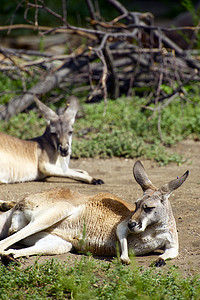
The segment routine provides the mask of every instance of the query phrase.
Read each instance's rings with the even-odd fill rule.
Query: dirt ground
[[[200,175],[200,142],[195,142],[188,140],[180,143],[171,150],[177,152],[185,157],[186,161],[180,167],[175,164],[170,164],[166,166],[160,167],[156,162],[147,160],[141,160],[144,165],[148,175],[152,182],[159,187],[163,184],[168,182],[183,174],[187,170],[191,171],[186,181],[170,198],[177,225],[179,235],[180,253],[177,258],[167,262],[167,266],[176,265],[185,274],[193,274],[199,272],[200,268]],[[128,201],[133,202],[142,195],[142,191],[139,185],[135,181],[132,174],[132,168],[135,160],[127,159],[114,158],[105,160],[99,159],[90,159],[72,160],[70,164],[71,168],[78,168],[86,170],[94,177],[104,179],[105,185],[95,186],[82,183],[69,179],[52,177],[43,182],[33,182],[5,185],[1,185],[0,199],[14,200],[17,201],[26,195],[32,193],[55,187],[61,187],[65,186],[74,190],[87,194],[94,194],[100,192],[110,192]],[[151,262],[155,260],[157,254],[150,255],[136,258],[136,262],[138,266],[149,266]],[[69,253],[64,255],[57,255],[57,258],[63,261],[67,260],[80,259],[81,255],[73,254]],[[33,264],[36,258],[34,257],[20,259],[24,265]],[[39,263],[47,259],[53,258],[49,256],[44,256],[39,259]]]

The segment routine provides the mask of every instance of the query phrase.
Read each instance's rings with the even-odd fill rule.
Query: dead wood
[[[0,47],[0,71],[12,78],[21,79],[23,83],[23,91],[11,91],[17,95],[5,105],[0,106],[0,120],[8,120],[11,116],[27,109],[34,101],[33,95],[40,97],[48,93],[56,99],[60,99],[63,92],[63,97],[74,91],[88,91],[87,101],[98,101],[102,99],[106,102],[108,97],[115,99],[122,94],[131,95],[133,87],[147,87],[153,96],[146,106],[152,103],[159,104],[156,109],[160,111],[172,96],[179,94],[186,83],[200,80],[200,62],[197,56],[192,55],[192,50],[183,49],[165,34],[170,31],[182,30],[194,32],[196,37],[199,30],[198,26],[189,26],[180,28],[166,28],[155,26],[153,14],[147,13],[130,12],[120,3],[116,0],[107,0],[120,14],[112,21],[105,21],[95,9],[91,0],[86,0],[90,15],[90,27],[76,27],[68,23],[66,9],[63,1],[63,15],[59,15],[46,6],[43,0],[38,0],[35,4],[27,1],[27,8],[35,9],[35,19],[27,24],[11,24],[5,27],[1,26],[0,30],[17,30],[21,28],[27,28],[35,30],[44,38],[61,33],[67,34],[65,39],[52,44],[61,45],[66,42],[68,46],[68,54],[53,54],[47,51],[41,53],[37,47],[33,49],[13,49],[6,47]],[[44,10],[62,22],[62,26],[55,28],[39,25],[38,11]],[[162,83],[174,89],[172,95],[167,95],[161,90]],[[27,84],[32,80],[38,78],[37,83],[27,90]],[[83,35],[87,39],[84,45],[80,40]],[[58,86],[62,94],[59,95],[54,91]],[[71,33],[76,37],[76,41],[73,45]]]

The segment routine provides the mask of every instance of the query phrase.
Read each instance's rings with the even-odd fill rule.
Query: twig
[[[164,140],[163,133],[162,135],[161,122],[161,111],[158,111],[158,127],[157,125],[159,135],[161,140],[163,144],[165,143]]]
[[[14,59],[9,55],[3,51],[4,50],[0,48],[0,53],[2,53],[5,57],[9,59],[16,68],[21,70],[22,72],[26,72],[28,75],[33,76],[33,73],[29,70],[28,70],[23,66],[20,65],[16,63]]]
[[[78,70],[80,69],[90,61],[94,60],[96,57],[96,55],[92,55],[89,59],[88,56],[86,56],[80,55],[75,58],[71,58],[62,68],[55,72],[54,72],[46,77],[43,81],[40,81],[28,91],[20,97],[18,97],[9,102],[4,108],[4,110],[0,112],[0,119],[9,119],[11,116],[16,114],[22,111],[28,107],[34,101],[33,96],[34,95],[41,96],[39,95],[44,94],[48,92],[54,88],[58,86],[59,83],[63,81],[65,77],[69,75],[72,71]]]
[[[7,106],[1,106],[0,119],[7,119],[12,115],[25,109],[33,102],[33,94],[42,95],[59,86],[63,91],[72,92],[75,85],[77,90],[84,86],[87,90],[90,86],[90,99],[97,91],[101,97],[103,96],[106,104],[108,96],[115,98],[121,93],[130,95],[132,87],[146,87],[152,89],[144,95],[149,97],[152,92],[157,106],[152,110],[159,113],[158,129],[161,133],[161,110],[172,101],[177,94],[182,91],[182,87],[192,80],[200,80],[198,55],[195,59],[168,38],[164,33],[178,28],[166,28],[153,25],[152,15],[135,12],[130,12],[120,3],[116,0],[106,0],[109,4],[116,8],[120,15],[109,22],[102,21],[99,8],[94,6],[92,0],[86,0],[89,8],[92,28],[77,27],[69,24],[67,18],[66,1],[62,0],[63,11],[62,16],[48,8],[43,0],[36,0],[31,2],[23,0],[19,5],[27,4],[25,16],[30,24],[12,24],[8,26],[0,26],[0,30],[28,29],[43,35],[62,33],[87,37],[87,44],[68,55],[50,55],[36,51],[15,50],[2,48],[5,54],[0,56],[0,69],[9,76],[15,79],[19,77],[19,73],[31,67],[32,77],[40,75],[38,83],[25,93],[9,102]],[[44,10],[64,25],[57,27],[40,26],[38,14],[40,10]],[[173,87],[173,93],[164,96],[161,87],[162,83]],[[32,8],[36,10],[32,20],[28,20],[27,12]],[[25,91],[27,83],[31,76],[23,77],[23,87]],[[187,30],[198,30],[198,27],[187,27]],[[99,54],[100,61],[93,61]],[[179,86],[175,89],[174,82],[178,82]],[[33,60],[32,55],[37,55],[37,59]],[[54,60],[59,60],[58,65],[54,64]],[[125,22],[118,23],[123,17]],[[14,57],[20,58],[20,64]],[[153,102],[149,101],[147,105]]]
[[[66,1],[64,0],[62,0],[62,4],[63,16],[63,21],[64,25],[67,25],[67,12]]]
[[[117,99],[115,98],[119,97],[119,82],[117,74],[114,67],[113,58],[109,48],[107,44],[106,45],[106,40],[105,38],[105,43],[103,44],[101,49],[97,50],[96,53],[100,53],[105,57],[105,61],[103,57],[103,64],[104,66],[104,62],[107,63],[108,67],[106,67],[107,69],[109,68],[111,75],[111,82],[112,80],[111,89],[111,98],[113,99]],[[91,0],[86,0],[90,13],[90,14],[94,21],[96,21],[96,18],[94,8],[92,4]],[[95,29],[98,30],[98,25],[94,24]],[[99,40],[100,42],[101,38],[97,33],[98,40]],[[107,90],[106,88],[106,92],[107,94]],[[104,94],[105,96],[105,92],[104,90]],[[104,38],[103,39],[104,41]],[[105,66],[104,67],[105,69]]]
[[[108,97],[106,81],[108,76],[108,70],[106,62],[102,51],[98,51],[100,52],[97,52],[98,57],[100,58],[103,64],[103,66],[102,79],[101,79],[103,91],[104,97],[104,116],[106,113]]]

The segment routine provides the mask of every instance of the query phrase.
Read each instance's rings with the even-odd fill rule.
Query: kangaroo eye
[[[69,131],[68,134],[71,135],[73,134],[73,131]]]
[[[146,206],[142,209],[144,209],[145,213],[149,213],[156,207],[148,207]]]

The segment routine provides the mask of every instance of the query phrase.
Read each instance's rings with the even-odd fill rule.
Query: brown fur
[[[69,165],[71,150],[72,137],[73,129],[73,125],[78,108],[78,102],[75,97],[71,97],[70,105],[65,111],[63,115],[58,115],[52,110],[37,99],[35,99],[36,103],[48,122],[46,129],[43,135],[29,140],[23,140],[1,133],[0,134],[0,183],[12,183],[39,180],[49,176],[67,177],[92,184],[101,184],[104,182],[100,179],[96,179],[90,176],[86,171],[70,169]]]
[[[95,195],[84,195],[74,191],[64,188],[57,188],[32,195],[27,196],[12,209],[0,218],[1,238],[3,239],[0,243],[0,254],[8,254],[12,253],[15,257],[37,254],[59,254],[69,252],[73,247],[78,251],[89,251],[94,254],[103,255],[116,255],[117,247],[118,242],[122,262],[129,263],[128,248],[132,250],[136,255],[142,255],[158,249],[163,249],[164,253],[159,257],[159,264],[166,259],[173,258],[178,255],[178,237],[176,229],[176,225],[168,198],[171,193],[180,186],[181,186],[188,176],[188,171],[181,177],[172,181],[168,184],[163,186],[159,189],[155,189],[148,177],[140,161],[136,161],[133,171],[137,181],[140,185],[144,192],[143,196],[137,200],[135,204],[131,204],[114,195],[107,193],[99,193]],[[6,250],[8,247],[21,240],[27,248],[17,250],[13,249]],[[8,236],[10,232],[12,235]]]

